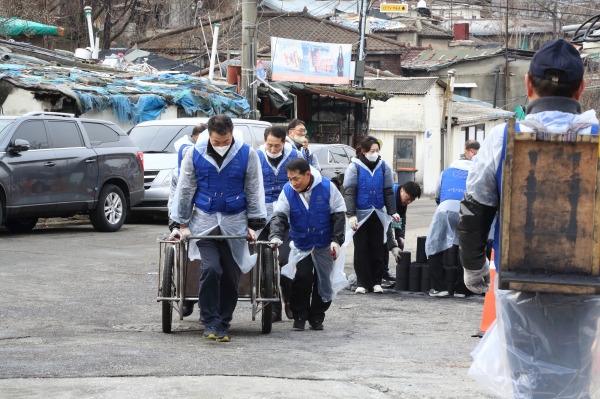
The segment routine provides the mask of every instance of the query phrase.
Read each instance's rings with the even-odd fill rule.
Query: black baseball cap
[[[563,39],[557,39],[549,42],[544,45],[536,52],[531,61],[530,66],[530,71],[534,76],[545,79],[566,83],[577,82],[582,80],[584,75],[584,69],[580,54],[571,43]],[[557,73],[552,73],[552,71],[560,71]]]

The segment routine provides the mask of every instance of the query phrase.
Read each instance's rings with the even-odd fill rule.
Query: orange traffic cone
[[[472,336],[482,338],[489,327],[496,318],[495,296],[494,291],[494,282],[496,274],[495,265],[493,261],[494,257],[494,252],[492,251],[490,266],[490,275],[491,283],[489,291],[485,294],[484,306],[481,325],[480,326],[479,332]]]

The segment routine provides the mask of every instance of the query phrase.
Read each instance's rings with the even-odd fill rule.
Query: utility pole
[[[556,39],[557,35],[557,0],[554,0],[553,11],[553,39]]]
[[[364,69],[363,65],[364,65],[366,55],[365,44],[365,35],[366,25],[368,0],[361,0],[361,12],[359,30],[360,35],[359,42],[359,47],[358,51],[357,64],[355,70]],[[357,85],[360,87],[364,87],[364,78],[357,79]]]
[[[256,119],[256,87],[255,83],[257,56],[256,51],[257,33],[256,29],[257,13],[257,0],[242,0],[242,79],[241,86],[242,90],[241,94],[246,98],[250,106],[251,111],[250,115],[251,119]]]
[[[506,33],[505,52],[505,109],[508,105],[509,101],[509,61],[508,57],[509,45],[509,5],[508,0],[506,0],[506,10],[505,29]]]

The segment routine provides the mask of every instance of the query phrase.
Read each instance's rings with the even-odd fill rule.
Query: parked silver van
[[[137,213],[147,212],[168,214],[167,204],[170,192],[170,185],[173,172],[177,167],[177,155],[174,145],[177,140],[186,135],[190,136],[194,126],[200,123],[207,123],[208,118],[180,118],[182,119],[159,120],[149,121],[140,123],[133,127],[128,133],[131,139],[144,154],[144,186],[145,192],[144,201],[132,208],[132,212]],[[244,142],[256,149],[264,143],[264,131],[271,123],[245,119],[233,119],[234,129],[243,132]]]

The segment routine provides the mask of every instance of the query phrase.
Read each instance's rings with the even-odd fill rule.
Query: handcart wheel
[[[175,260],[175,251],[172,245],[166,248],[164,261],[162,285],[162,298],[168,298],[172,297],[175,291],[175,287],[173,279],[173,275]],[[164,333],[170,333],[172,325],[173,301],[162,300],[162,329]]]
[[[261,289],[260,297],[270,299],[274,297],[274,282],[275,276],[274,263],[274,253],[271,248],[265,247],[263,250],[262,262]],[[272,328],[272,324],[273,302],[267,302],[262,311],[262,332],[266,334],[270,333]]]

